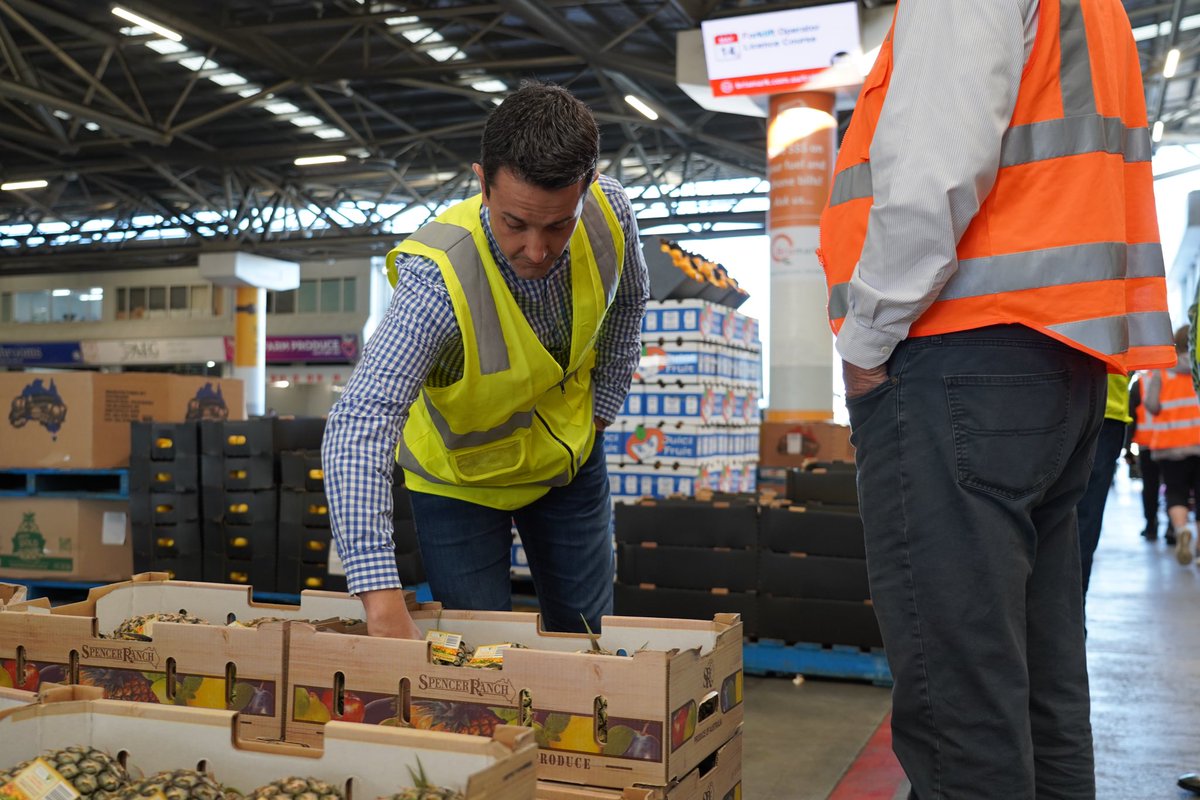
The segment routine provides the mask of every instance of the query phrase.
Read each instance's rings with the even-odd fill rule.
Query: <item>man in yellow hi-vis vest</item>
[[[404,468],[426,574],[434,597],[450,608],[505,610],[511,608],[510,561],[512,523],[521,533],[547,630],[583,631],[585,620],[594,630],[612,609],[613,559],[609,486],[600,433],[620,410],[640,353],[640,328],[649,286],[630,200],[618,182],[598,175],[599,131],[590,111],[562,87],[536,84],[522,87],[493,111],[484,128],[480,162],[473,165],[483,192],[442,212],[388,254],[388,276],[395,289],[390,306],[329,418],[322,451],[332,527],[350,591],[362,597],[371,635],[420,637],[404,603],[394,558],[391,494],[392,458]]]

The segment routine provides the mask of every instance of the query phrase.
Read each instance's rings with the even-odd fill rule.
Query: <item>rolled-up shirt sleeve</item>
[[[1012,117],[1028,49],[1036,32],[1038,0],[906,0],[898,5],[893,45],[894,61],[890,82],[870,150],[873,197],[863,252],[850,282],[848,311],[836,342],[841,358],[859,367],[872,368],[885,362],[916,320],[930,306],[957,269],[957,244],[993,187],[1000,162],[1001,143]]]

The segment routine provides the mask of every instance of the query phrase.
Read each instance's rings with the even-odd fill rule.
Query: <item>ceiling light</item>
[[[1177,48],[1173,48],[1168,53],[1164,65],[1163,72],[1163,76],[1168,79],[1174,77],[1177,71],[1181,55],[1181,51]]]
[[[273,381],[271,385],[274,388],[289,388],[291,384],[288,380],[279,380],[277,381]]]
[[[253,96],[262,92],[262,89],[257,86],[251,85],[238,91],[238,95],[244,98]]]
[[[71,120],[71,115],[66,112],[57,109],[52,112],[53,116],[59,119],[64,120]]]
[[[289,120],[292,124],[298,127],[312,127],[321,126],[325,124],[324,120],[311,115],[304,115],[293,118]]]
[[[52,296],[57,297],[66,297],[71,295],[71,289],[54,289],[52,292]]]
[[[485,79],[470,83],[471,87],[477,91],[489,93],[498,93],[507,91],[509,87],[506,83],[498,79]]]
[[[274,114],[280,115],[285,114],[298,113],[300,108],[289,102],[277,102],[266,105],[265,109]]]
[[[14,191],[45,188],[49,183],[45,180],[29,180],[27,181],[19,181],[0,184],[0,190],[7,191]]]
[[[419,18],[415,16],[404,16],[400,17],[391,17],[385,19],[385,24],[389,26],[397,26],[415,23],[419,22]]]
[[[242,85],[247,83],[247,79],[240,75],[234,72],[219,73],[209,76],[209,80],[221,86],[229,86]]]
[[[180,43],[171,40],[163,39],[155,39],[144,43],[148,47],[163,55],[170,55],[187,52],[188,48]]]
[[[175,41],[181,41],[181,35],[172,30],[146,19],[130,11],[119,6],[115,6],[111,9],[113,14],[134,24],[149,29],[167,39]]]
[[[303,166],[324,164],[341,163],[346,161],[346,155],[333,155],[313,156],[296,158],[293,163],[297,166]]]
[[[443,41],[443,37],[439,34],[429,27],[422,27],[404,31],[401,34],[412,43],[416,43],[420,42],[428,37],[429,42],[438,42]]]
[[[215,361],[206,361],[206,367],[210,369],[215,367],[216,366]]]
[[[642,100],[634,95],[626,95],[624,98],[627,103],[646,117],[651,120],[657,120],[659,117],[658,113]]]
[[[313,134],[323,139],[332,139],[345,138],[346,134],[340,129],[329,127],[325,127],[312,131]]]
[[[1152,140],[1156,143],[1161,142],[1164,133],[1165,123],[1161,120],[1159,120],[1154,123],[1152,135]]]
[[[198,55],[180,59],[176,62],[192,71],[199,71],[203,69],[216,69],[220,65],[203,55]]]
[[[89,122],[84,123],[84,127],[89,131],[96,132],[100,130],[101,126],[94,122]]]

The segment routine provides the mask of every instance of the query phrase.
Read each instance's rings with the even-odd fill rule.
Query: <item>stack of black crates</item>
[[[203,580],[199,437],[197,423],[133,422],[132,427],[130,467],[130,511],[135,571],[165,571],[177,580]]]
[[[616,507],[615,533],[618,545],[618,582],[615,600],[616,613],[620,615],[707,618],[720,611],[741,613],[746,634],[750,638],[871,648],[883,646],[868,589],[862,522],[858,510],[852,466],[834,464],[789,475],[789,499],[765,504],[756,498],[720,497],[713,500],[656,500]]]

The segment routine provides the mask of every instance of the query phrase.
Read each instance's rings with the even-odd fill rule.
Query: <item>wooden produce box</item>
[[[6,681],[11,682],[12,678],[6,670],[0,669],[0,712],[8,709],[31,704],[37,702],[38,698],[37,693],[8,687]]]
[[[364,615],[356,598],[312,592],[304,594],[300,606],[253,603],[251,587],[166,580],[166,573],[145,573],[125,582],[92,589],[83,602],[51,608],[45,599],[10,607],[0,615],[0,667],[19,661],[22,675],[32,680],[20,688],[37,689],[43,682],[100,686],[106,698],[151,703],[237,710],[241,738],[280,739],[282,734],[286,622],[271,622],[256,628],[226,627],[228,622],[266,617],[325,621],[340,614],[361,619]],[[154,623],[151,642],[108,638],[122,621],[135,615],[182,610],[215,624],[209,625]]]
[[[319,745],[324,720],[333,718],[375,724],[396,724],[485,735],[504,723],[532,723],[539,743],[538,778],[619,789],[638,783],[662,786],[685,776],[733,736],[743,719],[742,626],[737,615],[723,614],[712,620],[675,620],[605,617],[599,643],[605,650],[632,655],[591,655],[587,635],[542,633],[537,614],[422,610],[413,615],[419,627],[459,633],[470,646],[515,641],[530,649],[508,649],[501,669],[485,670],[432,663],[428,643],[324,631],[295,622],[289,632],[286,740]],[[598,731],[600,718],[607,721],[607,737]]]
[[[48,692],[41,703],[0,712],[0,764],[12,765],[51,750],[73,745],[90,745],[115,755],[121,753],[131,773],[150,775],[172,769],[202,769],[227,786],[245,792],[287,776],[314,777],[339,787],[347,797],[366,798],[388,797],[414,784],[409,771],[423,770],[428,780],[440,786],[464,791],[467,800],[533,800],[535,788],[534,762],[536,751],[531,732],[509,726],[499,728],[491,739],[388,728],[370,728],[342,723],[329,725],[322,752],[283,744],[240,740],[236,712],[159,706],[86,698],[90,694],[79,687],[64,687]]]
[[[742,771],[743,735],[741,729],[702,764],[683,778],[667,786],[631,786],[618,790],[541,781],[537,785],[537,800],[742,800]]]
[[[23,585],[6,583],[0,582],[0,610],[4,609],[6,605],[21,603],[26,600],[27,588]]]

